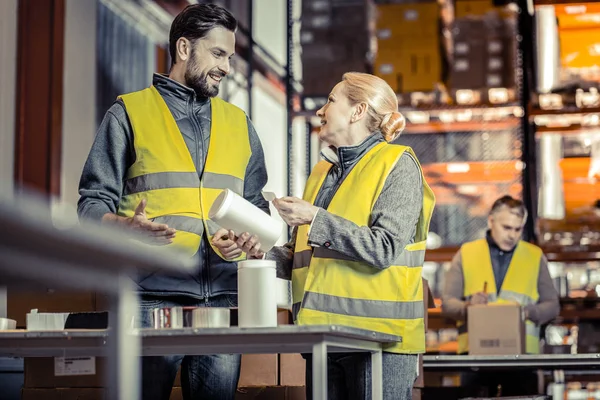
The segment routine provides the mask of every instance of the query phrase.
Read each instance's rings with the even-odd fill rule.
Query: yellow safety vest
[[[535,245],[522,241],[517,244],[499,294],[497,290],[491,260],[489,247],[486,238],[466,243],[461,248],[461,254],[464,283],[464,298],[468,300],[472,295],[483,290],[484,282],[488,281],[488,303],[516,303],[526,306],[532,304],[536,304],[539,298],[538,287],[538,280],[540,264],[542,257],[542,250]],[[532,354],[539,354],[539,328],[532,321],[526,320],[526,352]],[[458,354],[468,353],[468,339],[467,324],[459,321],[457,325],[459,331],[458,342]]]
[[[393,265],[383,269],[375,268],[361,261],[355,261],[335,251],[322,247],[312,248],[308,243],[308,225],[299,226],[297,233],[292,275],[293,316],[298,325],[342,325],[402,336],[402,342],[385,346],[384,351],[399,353],[421,353],[425,351],[425,344],[423,291],[421,273],[424,260],[428,230],[435,199],[421,172],[423,185],[423,205],[417,225],[414,243],[408,244]],[[353,168],[338,189],[327,209],[330,213],[340,216],[362,226],[370,226],[372,209],[390,173],[404,152],[415,153],[408,147],[384,143],[380,143],[367,152]],[[332,164],[321,160],[313,170],[305,187],[304,199],[314,204],[315,199]]]
[[[208,218],[210,207],[224,188],[243,196],[245,172],[251,155],[246,115],[242,110],[218,98],[211,98],[211,127],[209,147],[203,173],[199,176],[190,153],[174,118],[155,86],[146,89],[121,96],[127,112],[133,131],[136,160],[128,170],[117,215],[132,217],[137,206],[143,198],[147,199],[146,213],[148,218],[160,223],[165,223],[178,230],[172,245],[190,257],[197,253],[201,243],[203,230],[207,233],[208,242],[220,227]],[[214,246],[215,253],[223,257]],[[244,254],[237,259],[244,259]]]

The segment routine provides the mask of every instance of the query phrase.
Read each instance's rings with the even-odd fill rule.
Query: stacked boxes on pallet
[[[383,79],[398,93],[407,93],[419,91],[432,91],[441,79],[441,61],[439,20],[440,8],[436,0],[430,1],[398,1],[381,3],[377,4],[377,20],[376,24],[377,46],[377,53],[374,69],[375,74]]]
[[[503,10],[493,7],[492,0],[456,0],[456,18],[452,28],[452,33],[454,45],[453,60],[449,78],[450,88],[454,91],[465,89],[479,90],[489,88],[513,88],[515,83],[514,69],[515,59],[515,47],[516,27],[513,19],[504,14]]]
[[[302,8],[300,40],[302,48],[302,69],[303,93],[307,96],[326,96],[334,85],[341,80],[343,73],[351,71],[362,72],[368,72],[370,55],[372,46],[369,31],[369,25],[371,9],[368,3],[362,0],[303,0]]]

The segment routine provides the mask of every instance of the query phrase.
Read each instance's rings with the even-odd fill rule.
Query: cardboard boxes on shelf
[[[486,88],[513,88],[515,84],[514,70],[515,66],[515,28],[513,23],[509,20],[501,18],[498,13],[492,13],[482,17],[472,17],[456,18],[452,28],[452,32],[454,44],[453,60],[449,77],[450,88],[453,90],[470,89],[476,90]]]
[[[303,93],[308,96],[327,96],[333,86],[341,80],[343,74],[350,71],[363,72],[368,72],[373,45],[369,31],[369,24],[371,20],[371,13],[369,3],[361,1],[338,1],[314,0],[302,2],[302,9],[300,39],[301,46]]]
[[[440,33],[438,28],[439,6],[437,2],[415,2],[378,4],[376,29],[377,43],[377,53],[374,65],[374,73],[383,79],[398,93],[406,93],[418,91],[432,91],[441,79]]]
[[[600,3],[583,3],[555,5],[555,11],[558,22],[558,31],[560,46],[561,76],[568,78],[573,75],[578,75],[585,79],[596,80],[600,79],[600,53],[598,49],[600,45]]]
[[[471,17],[476,16],[483,16],[492,11],[502,12],[502,8],[493,6],[493,0],[456,0],[455,5],[455,18]]]

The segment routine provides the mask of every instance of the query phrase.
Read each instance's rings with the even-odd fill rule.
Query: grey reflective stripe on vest
[[[536,302],[530,297],[526,295],[520,293],[512,292],[514,291],[501,290],[499,295],[499,299],[501,299],[511,301],[515,301],[522,305],[526,305],[535,304]]]
[[[348,261],[357,261],[345,255],[340,253],[333,250],[330,250],[324,247],[315,247],[314,249],[313,256],[316,258],[325,258],[337,260]]]
[[[297,252],[294,254],[293,263],[293,269],[297,269],[305,267],[308,267],[310,263],[312,255],[312,250],[303,250],[305,251]]]
[[[540,332],[540,328],[533,323],[528,321],[525,326],[526,334],[531,336],[538,337]],[[457,327],[459,336],[461,334],[467,334],[468,332],[468,327],[467,323],[464,323],[464,324]]]
[[[186,216],[170,215],[158,217],[153,219],[153,222],[164,224],[166,224],[170,227],[174,228],[178,230],[193,233],[202,236],[204,229],[203,220]],[[207,220],[208,232],[210,236],[214,235],[221,227],[211,220]]]
[[[216,173],[204,172],[202,178],[202,186],[206,188],[217,189],[229,189],[241,196],[243,196],[244,186],[244,182],[242,179],[235,177],[231,175],[220,174]]]
[[[409,251],[405,249],[396,260],[394,265],[398,266],[413,267],[422,267],[424,262],[425,254],[425,250],[417,250]]]
[[[220,228],[221,230],[221,226],[209,219],[206,221],[208,228],[208,234],[211,236],[213,236]]]
[[[397,266],[414,267],[421,267],[424,261],[425,251],[423,250],[410,251],[404,250],[396,260],[393,265]],[[345,261],[360,262],[336,251],[321,247],[314,248],[314,258],[325,258]]]
[[[199,188],[200,184],[200,180],[196,172],[162,172],[158,173],[155,173],[143,175],[128,179],[125,182],[123,191],[123,195],[133,194],[157,189],[178,188]]]
[[[306,292],[302,303],[302,307],[308,309],[331,313],[361,317],[379,318],[386,319],[415,319],[424,317],[424,305],[422,300],[411,302],[404,302],[373,300],[369,300],[348,298],[312,292]]]
[[[193,217],[173,215],[169,215],[158,217],[153,219],[153,222],[162,224],[166,224],[170,227],[180,231],[190,232],[201,236],[204,231],[203,220],[194,218]]]

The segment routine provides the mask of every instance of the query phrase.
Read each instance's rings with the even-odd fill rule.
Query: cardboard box
[[[455,14],[456,18],[468,16],[482,16],[491,11],[497,9],[493,4],[493,0],[457,0],[455,4]]]
[[[474,355],[498,355],[523,354],[525,351],[525,328],[523,311],[520,305],[516,304],[491,304],[489,305],[478,305],[470,306],[467,311],[467,320],[469,336],[469,354]]]
[[[250,387],[238,388],[235,398],[237,400],[286,400],[286,388],[279,386],[275,386],[273,387],[256,387],[252,388]]]
[[[293,324],[291,315],[291,311],[286,309],[279,309],[277,313],[277,324],[280,325],[286,325]]]
[[[483,45],[477,45],[478,50],[474,51],[471,56],[465,57],[455,58],[454,62],[451,69],[449,77],[450,83],[450,87],[455,90],[460,89],[479,89],[485,87],[485,79],[486,77],[484,65],[485,61],[481,52],[483,49]]]
[[[286,400],[306,400],[306,390],[305,386],[293,387],[291,386],[286,388]]]
[[[559,36],[560,40],[560,55],[562,68],[588,68],[600,65],[600,56],[596,50],[600,44],[600,29],[593,29],[578,29],[560,30]]]
[[[306,382],[306,360],[299,354],[280,354],[280,385],[285,386],[304,386]]]
[[[453,47],[454,57],[449,76],[449,85],[452,90],[469,89],[482,89],[494,87],[514,88],[514,76],[515,51],[516,47],[514,23],[501,18],[499,14],[494,17],[467,17],[457,18],[452,25],[452,32],[454,43]],[[481,0],[475,0],[471,3],[481,2]]]
[[[252,388],[246,387],[237,389],[235,399],[238,400],[306,400],[305,387],[295,387],[275,386],[273,387],[256,387]],[[170,396],[169,400],[183,400],[181,388],[174,388]]]
[[[23,388],[22,393],[21,400],[107,400],[106,394],[104,389],[94,388],[67,388],[45,389]]]
[[[25,358],[24,365],[24,388],[101,388],[105,386],[106,374],[106,359],[98,357],[91,357],[94,367],[95,373],[82,375],[67,375],[57,376],[55,366],[55,358],[50,357],[46,358]],[[89,362],[90,357],[77,357],[78,362]]]
[[[375,74],[383,79],[398,93],[405,93],[419,91],[431,91],[435,88],[435,84],[441,81],[441,57],[438,45],[440,41],[434,40],[423,40],[411,44],[399,40],[397,49],[379,49],[374,68]]]
[[[242,354],[241,371],[238,386],[241,387],[273,386],[278,384],[278,374],[279,370],[278,365],[278,354]]]
[[[245,386],[249,387],[275,385],[277,384],[277,368],[278,354],[253,355],[245,353],[242,357],[242,368],[239,386]],[[286,325],[291,324],[291,312],[286,309],[279,309],[277,312],[278,325]],[[177,373],[174,383],[174,387],[181,387],[181,367]],[[267,364],[263,367],[255,368],[253,365],[263,363]]]
[[[430,37],[437,36],[439,32],[438,25],[438,21],[440,14],[440,6],[436,1],[430,2],[415,2],[400,4],[381,4],[377,5],[377,30],[387,29],[391,30],[394,34],[416,37]]]
[[[278,384],[279,376],[279,354],[242,354],[242,363],[240,377],[238,387],[250,387],[273,386]],[[287,325],[291,323],[291,315],[290,310],[280,309],[277,316],[278,320],[278,325]]]
[[[276,386],[272,387],[244,388],[238,388],[235,399],[240,400],[306,400],[305,387],[295,387]]]

